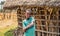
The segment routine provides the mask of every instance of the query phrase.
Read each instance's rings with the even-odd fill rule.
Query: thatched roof
[[[4,7],[10,7],[17,6],[28,5],[41,6],[41,5],[52,6],[60,6],[60,0],[6,0],[5,5],[4,3]]]

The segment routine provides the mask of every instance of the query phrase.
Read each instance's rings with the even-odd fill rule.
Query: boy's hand
[[[23,28],[23,33],[26,32],[26,28]]]

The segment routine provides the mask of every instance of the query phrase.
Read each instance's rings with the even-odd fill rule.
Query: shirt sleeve
[[[32,18],[32,22],[35,22],[35,20],[33,16]]]
[[[25,27],[24,23],[24,19],[22,22],[22,26]]]

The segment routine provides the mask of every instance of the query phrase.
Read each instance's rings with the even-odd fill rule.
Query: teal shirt
[[[25,33],[24,32],[24,36],[35,36],[35,23],[34,24],[34,25],[27,29]],[[35,22],[35,21],[34,17],[30,17],[27,21],[27,19],[23,20],[23,28],[27,26],[28,25],[30,25],[28,24],[34,21]]]

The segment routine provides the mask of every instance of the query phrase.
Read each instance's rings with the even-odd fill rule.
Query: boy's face
[[[26,18],[29,18],[31,16],[30,13],[26,12],[25,15]]]

